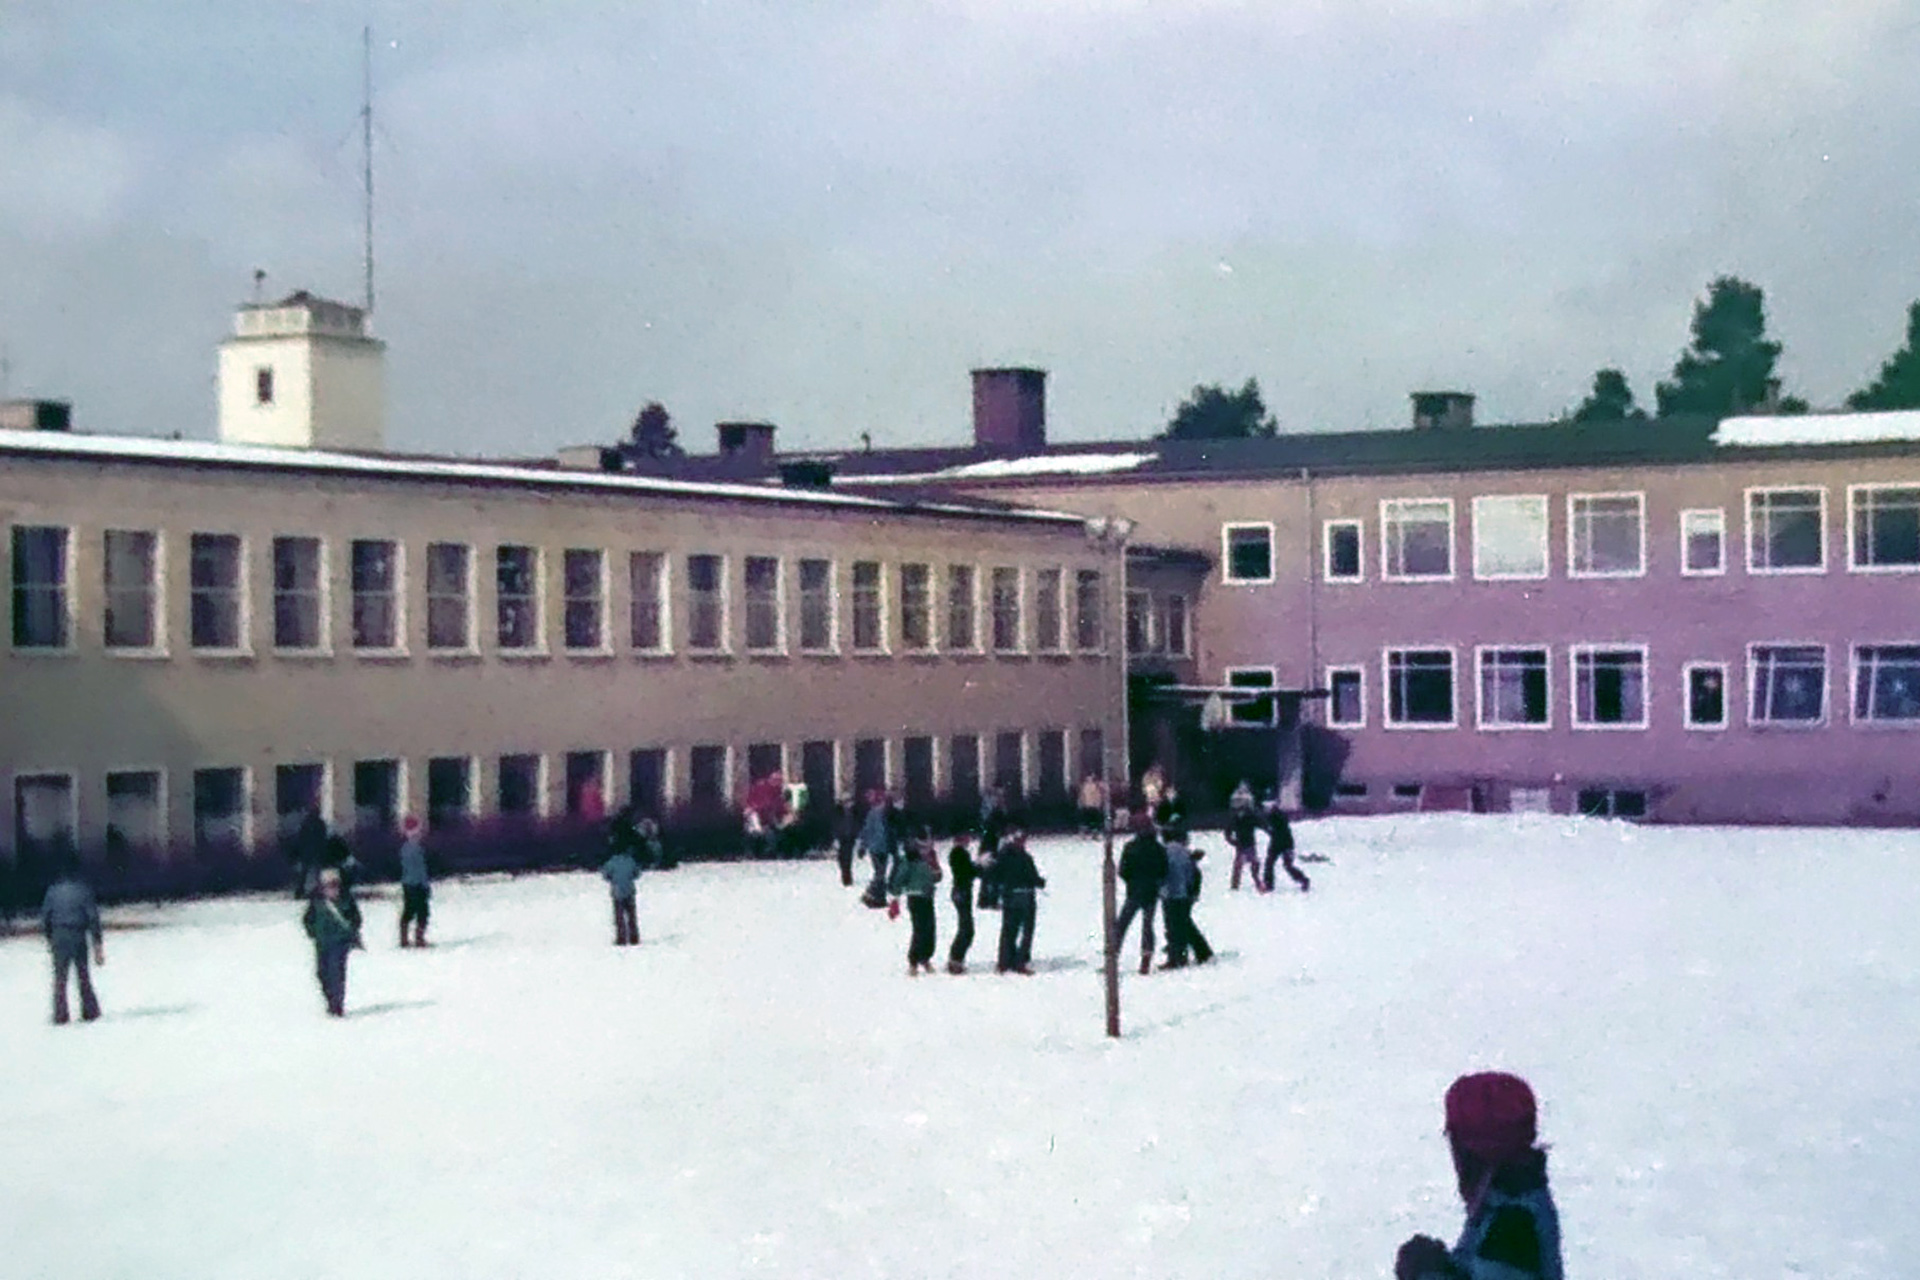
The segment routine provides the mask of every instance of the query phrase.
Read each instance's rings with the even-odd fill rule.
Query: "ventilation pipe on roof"
[[[1045,412],[1045,371],[1035,368],[1011,367],[972,370],[974,435],[976,447],[1018,456],[1042,452],[1046,447]]]

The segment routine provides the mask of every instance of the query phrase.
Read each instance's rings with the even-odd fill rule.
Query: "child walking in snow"
[[[65,1024],[71,1021],[67,993],[69,970],[77,979],[83,1022],[97,1019],[101,1013],[89,970],[89,941],[94,964],[104,965],[102,922],[95,895],[81,875],[77,858],[65,858],[57,877],[45,894],[42,907],[43,929],[50,948],[53,967],[52,1017],[54,1024]]]
[[[637,922],[637,881],[642,869],[638,855],[638,837],[636,832],[630,839],[616,834],[610,855],[602,865],[601,874],[609,885],[616,936],[614,946],[638,945],[640,941]]]
[[[1263,890],[1258,854],[1258,836],[1261,826],[1261,817],[1255,807],[1254,795],[1250,787],[1243,781],[1232,794],[1225,832],[1226,839],[1234,851],[1229,887],[1231,891],[1239,891],[1243,869],[1250,873],[1255,891]]]
[[[1303,892],[1310,890],[1311,881],[1295,864],[1295,842],[1289,820],[1277,798],[1269,798],[1267,824],[1269,836],[1263,890],[1270,892],[1274,886],[1274,872],[1276,861],[1281,863],[1289,876]]]
[[[1118,868],[1119,877],[1126,887],[1125,901],[1115,920],[1113,946],[1117,953],[1124,944],[1127,931],[1135,915],[1140,915],[1142,927],[1140,973],[1150,973],[1155,943],[1154,918],[1168,870],[1167,853],[1158,838],[1150,821],[1143,815],[1136,832],[1123,847]]]
[[[399,921],[400,944],[402,948],[427,946],[426,933],[430,910],[431,880],[426,852],[418,818],[410,815],[402,823],[405,837],[399,853],[400,877],[403,905]],[[409,939],[409,924],[413,925],[413,934]]]
[[[963,831],[956,834],[949,855],[951,878],[950,896],[957,915],[956,930],[950,950],[947,968],[950,974],[964,974],[966,957],[975,935],[973,894],[978,872],[968,847],[969,834]]]
[[[1202,854],[1197,850],[1190,850],[1185,841],[1169,839],[1165,845],[1168,871],[1163,886],[1163,912],[1168,940],[1168,957],[1163,967],[1171,969],[1186,967],[1190,953],[1194,963],[1205,964],[1213,958],[1213,950],[1193,921],[1193,906],[1199,890],[1200,873],[1195,863]]]
[[[303,915],[303,926],[315,945],[317,978],[330,1016],[343,1018],[349,952],[365,947],[361,936],[362,918],[357,904],[344,887],[340,869],[329,867],[320,871],[315,890]]]
[[[890,876],[889,892],[905,900],[911,924],[910,940],[907,954],[910,976],[918,976],[923,966],[929,974],[936,945],[935,889],[941,878],[937,857],[930,835],[924,835],[908,840]]]
[[[1545,1152],[1536,1143],[1536,1108],[1533,1093],[1524,1080],[1506,1073],[1479,1073],[1458,1078],[1445,1097],[1446,1130],[1460,1194],[1466,1208],[1466,1222],[1458,1242],[1450,1252],[1440,1240],[1424,1235],[1413,1236],[1399,1249],[1395,1265],[1396,1280],[1563,1280],[1558,1213],[1547,1181]]]
[[[1032,975],[1031,954],[1037,912],[1037,891],[1046,883],[1026,847],[1024,833],[1014,828],[1009,828],[994,859],[993,878],[997,886],[1002,915],[997,971]]]

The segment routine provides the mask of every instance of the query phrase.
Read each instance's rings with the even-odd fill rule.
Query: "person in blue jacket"
[[[620,837],[611,841],[611,853],[601,867],[601,875],[609,885],[615,929],[614,946],[639,945],[640,939],[637,921],[637,881],[642,871],[635,832],[633,838]]]
[[[102,920],[93,890],[81,876],[77,859],[67,858],[59,868],[57,877],[44,896],[41,919],[53,960],[53,1023],[65,1024],[71,1021],[67,994],[69,970],[75,975],[80,996],[82,1021],[93,1021],[101,1015],[89,968],[89,941],[94,965],[104,965]]]
[[[1446,1130],[1460,1194],[1466,1209],[1466,1223],[1453,1250],[1431,1236],[1416,1235],[1404,1243],[1396,1256],[1395,1280],[1563,1280],[1559,1220],[1547,1178],[1545,1152],[1537,1145],[1535,1098],[1526,1081],[1508,1073],[1486,1072],[1456,1078],[1445,1098]]]

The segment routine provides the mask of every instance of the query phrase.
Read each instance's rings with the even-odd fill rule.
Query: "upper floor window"
[[[1095,569],[1079,569],[1075,576],[1075,629],[1076,647],[1082,652],[1098,652],[1105,648],[1104,588],[1102,571]]]
[[[1324,553],[1325,557],[1324,576],[1329,582],[1357,582],[1363,579],[1362,522],[1358,520],[1328,520],[1323,527]]]
[[[1691,729],[1721,729],[1727,726],[1726,666],[1718,663],[1690,663],[1683,670],[1686,698],[1685,727]]]
[[[1644,571],[1644,494],[1568,495],[1569,576],[1581,578],[1640,576]]]
[[[507,652],[526,652],[539,649],[542,640],[539,601],[539,557],[537,549],[527,545],[502,545],[496,548],[496,608],[498,649]]]
[[[39,526],[15,526],[12,530],[12,645],[22,649],[64,649],[71,645],[68,578],[69,530],[63,527]]]
[[[726,646],[726,601],[725,558],[719,554],[698,553],[687,556],[688,624],[688,646],[692,649],[710,652],[724,650]]]
[[[1019,652],[1022,646],[1021,574],[1017,567],[996,567],[991,572],[991,619],[993,648],[997,652]]]
[[[1646,687],[1646,649],[1638,647],[1575,646],[1571,651],[1573,674],[1573,725],[1578,728],[1646,728],[1648,721]]]
[[[1149,592],[1141,590],[1130,590],[1127,594],[1126,622],[1128,651],[1135,655],[1151,653],[1154,649],[1153,600]]]
[[[1826,651],[1823,645],[1759,644],[1749,646],[1750,723],[1816,725],[1826,720]]]
[[[748,651],[775,652],[784,648],[784,628],[781,563],[779,558],[770,556],[747,556],[745,562],[745,640]]]
[[[1492,495],[1473,498],[1472,510],[1474,577],[1483,580],[1522,579],[1538,580],[1548,577],[1548,501],[1545,495]]]
[[[190,579],[189,586],[190,638],[193,648],[214,651],[239,651],[245,647],[242,540],[238,535],[195,533],[190,538]]]
[[[912,652],[925,652],[931,650],[934,644],[931,614],[931,569],[926,563],[912,563],[899,566],[899,599],[901,642],[903,649]]]
[[[105,530],[103,566],[105,604],[104,643],[110,649],[151,651],[159,648],[158,619],[158,534],[149,530],[110,530]]]
[[[879,561],[855,561],[852,565],[852,649],[857,652],[883,652],[885,647],[885,629],[883,567]]]
[[[1685,510],[1681,514],[1682,570],[1683,575],[1716,575],[1724,572],[1725,517],[1722,508]]]
[[[1060,568],[1043,568],[1035,572],[1034,613],[1033,617],[1034,647],[1038,652],[1060,652],[1064,647],[1064,622],[1062,609],[1063,573]]]
[[[1270,522],[1223,525],[1223,580],[1228,583],[1269,583],[1274,579],[1273,544],[1274,528]]]
[[[637,652],[662,653],[670,649],[666,556],[659,551],[638,551],[629,553],[629,643]]]
[[[1889,722],[1911,724],[1920,721],[1920,644],[1857,645],[1853,650],[1854,672],[1854,720],[1864,722]]]
[[[1856,570],[1907,571],[1920,569],[1920,486],[1859,485],[1849,489],[1850,567]]]
[[[1748,571],[1759,574],[1773,573],[1822,572],[1825,566],[1825,490],[1821,488],[1753,489],[1747,493]]]
[[[1450,648],[1429,649],[1390,649],[1385,654],[1386,694],[1386,726],[1394,728],[1450,728],[1456,726],[1454,654]]]
[[[1161,597],[1161,638],[1165,652],[1173,656],[1186,657],[1190,650],[1188,601],[1184,595],[1175,593]]]
[[[400,648],[399,546],[396,542],[384,540],[354,540],[351,544],[352,632],[354,648],[365,650],[394,650]]]
[[[272,405],[275,401],[275,387],[274,372],[271,366],[257,366],[255,372],[255,405],[264,406]]]
[[[809,558],[799,561],[800,589],[800,647],[803,652],[829,652],[836,648],[833,562],[827,559]]]
[[[947,646],[949,650],[966,652],[979,650],[978,605],[978,584],[976,568],[971,565],[951,565],[948,570],[948,597]]]
[[[1451,499],[1402,499],[1382,501],[1381,506],[1383,577],[1395,581],[1447,580],[1453,577],[1453,504]]]
[[[591,548],[570,548],[563,552],[563,632],[566,649],[577,651],[600,651],[606,649],[605,564],[603,551]]]
[[[438,542],[428,544],[426,566],[427,645],[430,650],[449,651],[468,651],[474,646],[471,599],[471,548],[465,544]]]
[[[273,644],[279,650],[316,652],[326,648],[324,547],[320,538],[307,536],[280,536],[273,539]]]

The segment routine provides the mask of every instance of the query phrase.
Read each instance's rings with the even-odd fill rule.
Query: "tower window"
[[[261,366],[256,368],[256,404],[264,406],[274,404],[274,378],[272,366]]]

